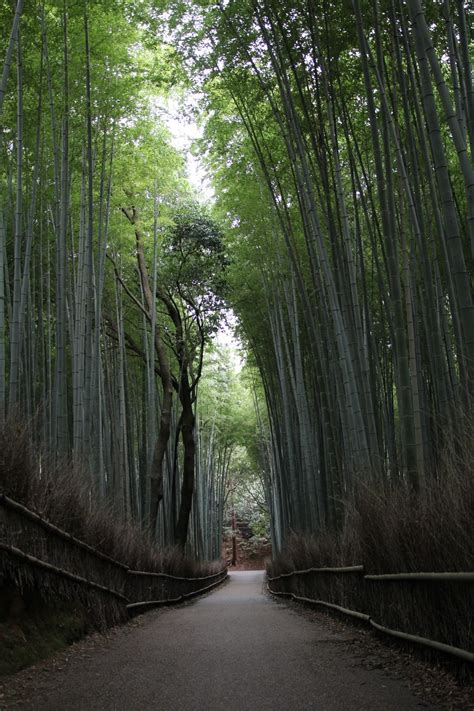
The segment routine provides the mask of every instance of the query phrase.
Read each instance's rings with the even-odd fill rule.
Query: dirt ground
[[[231,566],[230,570],[242,571],[249,570],[265,570],[265,561],[271,558],[271,544],[267,541],[263,541],[255,546],[245,539],[238,533],[236,538],[237,562],[236,566]],[[229,536],[224,539],[222,553],[223,560],[232,561],[232,538]]]

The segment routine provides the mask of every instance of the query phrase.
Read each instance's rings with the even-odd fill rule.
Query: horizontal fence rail
[[[177,576],[165,573],[159,572],[155,572],[139,571],[128,569],[127,572],[130,575],[154,577],[174,580],[179,581],[186,581],[191,582],[198,581],[202,581],[211,579],[221,575],[225,572],[227,572],[227,565],[224,568],[216,573],[211,574],[206,576],[194,577]]]
[[[209,591],[213,589],[222,582],[227,576],[227,566],[226,568],[212,576],[205,576],[210,577],[222,576],[220,579],[204,587],[188,593],[184,593],[177,597],[160,600],[148,600],[140,602],[131,603],[126,606],[128,610],[133,613],[149,607],[173,604],[182,602]],[[181,580],[187,580],[184,578],[178,578]],[[188,580],[197,580],[196,578]]]
[[[474,572],[417,572],[413,573],[368,574],[363,576],[365,580],[396,581],[412,580],[417,581],[431,581],[438,582],[443,581],[474,582]],[[268,578],[268,581],[274,581],[296,575],[306,575],[312,573],[364,573],[364,565],[359,566],[333,567],[310,568],[292,571]]]
[[[267,578],[267,588],[270,593],[276,596],[286,596],[300,602],[326,607],[360,620],[369,624],[378,631],[393,637],[412,643],[418,644],[456,657],[465,662],[474,663],[474,653],[465,649],[429,638],[390,628],[375,621],[371,615],[325,600],[312,598],[289,591],[284,591],[272,589],[271,583],[301,576],[305,577],[311,574],[321,574],[323,578],[325,573],[341,574],[354,573],[359,574],[362,583],[376,583],[380,582],[403,583],[417,582],[422,583],[474,583],[474,572],[427,572],[380,574],[376,575],[364,574],[364,565],[354,566],[312,568],[291,571]]]
[[[460,572],[425,572],[423,573],[403,573],[391,574],[369,575],[364,576],[366,580],[389,581],[410,581],[441,582],[445,581],[466,582],[474,583],[474,573]]]
[[[128,602],[124,595],[112,589],[82,577],[71,572],[53,565],[47,562],[36,558],[12,546],[4,544],[0,540],[0,549],[24,562],[34,566],[42,568],[56,575],[59,575],[72,581],[101,591],[119,598],[124,601]]]
[[[267,588],[270,593],[277,596],[287,596],[298,601],[319,605],[330,608],[361,620],[369,622],[370,618],[369,616],[363,613],[346,608],[336,604],[302,596],[298,596],[290,592],[279,592],[272,590],[267,584]]]
[[[347,566],[345,567],[331,567],[311,568],[300,570],[291,571],[287,573],[283,573],[277,576],[268,578],[269,581],[273,581],[281,578],[290,577],[296,575],[305,575],[311,573],[358,573],[364,571],[364,566]]]
[[[87,551],[98,558],[127,571],[128,566],[110,557],[94,548],[85,542],[75,537],[71,534],[56,526],[40,515],[6,496],[0,493],[0,505],[15,511],[25,518],[34,522],[53,534],[66,540],[72,543],[79,548]]]
[[[86,595],[101,595],[100,604],[102,608],[108,595],[115,600],[114,605],[121,609],[113,616],[109,615],[107,619],[117,621],[126,617],[127,613],[135,613],[150,607],[184,601],[212,589],[224,581],[227,576],[227,566],[209,575],[188,577],[162,572],[131,570],[127,565],[108,556],[53,524],[39,514],[0,493],[0,576],[21,588],[28,585],[33,585],[40,580],[42,590],[46,590],[48,594],[63,594],[66,586],[69,594],[78,595],[74,591],[89,589],[90,593],[80,593],[81,600]],[[58,579],[63,580],[59,585],[53,582]],[[97,601],[88,600],[92,605]]]
[[[370,618],[369,621],[372,626],[379,631],[391,636],[414,643],[423,645],[428,647],[457,657],[467,662],[474,663],[474,654],[469,652],[466,650],[422,637],[384,627]]]

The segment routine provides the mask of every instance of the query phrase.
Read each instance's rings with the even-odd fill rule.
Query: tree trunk
[[[189,381],[186,371],[181,378],[180,400],[182,407],[182,423],[181,427],[182,439],[184,449],[183,468],[183,475],[180,507],[178,519],[175,532],[175,538],[178,545],[184,549],[187,541],[189,524],[195,483],[195,439],[194,435],[195,423],[195,417],[193,409]]]
[[[163,469],[165,456],[171,430],[171,418],[173,391],[173,385],[171,372],[166,350],[157,327],[155,326],[155,333],[154,344],[157,356],[162,386],[163,396],[161,407],[159,431],[155,446],[150,475],[150,513],[149,524],[152,534],[156,532],[157,521],[160,502],[163,498]],[[135,235],[137,251],[137,258],[143,294],[146,306],[147,316],[151,323],[155,325],[155,297],[152,291],[149,274],[146,262],[141,231],[137,228],[138,214],[136,208],[126,209],[121,210],[135,229]]]

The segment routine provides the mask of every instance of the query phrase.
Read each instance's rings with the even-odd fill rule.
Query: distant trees
[[[174,224],[164,244],[164,258],[167,262],[166,286],[158,289],[158,297],[164,305],[174,328],[172,348],[177,361],[178,369],[176,377],[181,410],[179,423],[183,445],[183,474],[180,508],[175,530],[176,541],[184,547],[186,541],[195,485],[195,419],[194,404],[197,398],[197,390],[203,367],[204,350],[211,336],[215,333],[222,318],[226,282],[225,275],[227,263],[220,231],[212,219],[202,211],[194,207],[187,211],[182,210],[176,215]]]
[[[259,384],[258,373],[248,363],[241,371],[231,356],[233,350],[217,345],[207,351],[197,410],[197,467],[196,494],[193,510],[196,549],[204,559],[214,559],[221,554],[225,517],[229,516],[232,498],[239,511],[250,500],[253,505],[246,507],[254,512],[258,502],[266,511],[260,510],[262,520],[268,519],[265,484],[267,480],[265,469],[267,461],[265,448],[266,430],[257,413],[254,402],[255,390]]]

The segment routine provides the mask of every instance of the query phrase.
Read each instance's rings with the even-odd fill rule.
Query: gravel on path
[[[39,711],[129,711],[155,709],[159,711],[310,711],[411,711],[421,707],[436,708],[414,696],[403,679],[390,678],[383,669],[363,668],[352,653],[349,633],[318,621],[311,621],[272,600],[263,592],[264,572],[232,572],[229,581],[216,591],[192,603],[153,611],[106,637],[76,645],[42,668],[21,672],[0,689],[0,709],[21,709]]]

